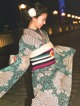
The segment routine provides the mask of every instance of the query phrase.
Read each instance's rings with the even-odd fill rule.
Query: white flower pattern
[[[63,63],[66,67],[66,70],[70,72],[72,72],[72,68],[73,58],[73,54],[71,57],[70,55],[68,56],[67,57],[63,59]]]
[[[37,95],[37,94],[40,90],[42,87],[39,83],[35,89],[34,87],[34,96]]]
[[[3,94],[4,96],[5,92],[6,91],[2,91],[1,93],[0,91],[0,96],[1,98]]]
[[[62,92],[66,94],[68,96],[70,96],[71,89],[72,79],[71,75],[68,76],[60,72],[57,72],[54,79],[53,78],[53,83],[56,88],[57,88],[57,92],[58,94]]]
[[[37,77],[37,81],[38,80],[45,75],[41,74],[43,73],[38,73]]]
[[[60,106],[58,104],[58,100],[57,96],[54,96],[52,95],[50,90],[48,91],[43,92],[39,91],[36,97],[34,97],[36,98],[32,100],[32,105],[30,106]]]
[[[7,86],[8,85],[8,81],[12,78],[13,74],[13,72],[9,71],[7,72],[0,72],[0,86]]]
[[[28,68],[29,64],[29,58],[26,56],[22,56],[21,59],[22,60],[20,65],[18,66],[18,70],[24,71],[25,68],[26,70],[26,63]]]
[[[63,77],[64,79],[65,74],[59,71],[58,71],[55,76],[53,80],[52,78],[53,83],[57,90],[57,92],[58,94],[62,92],[63,92],[62,81]]]
[[[62,87],[64,91],[67,96],[70,96],[71,92],[71,88],[72,80],[71,81],[72,77],[70,74],[69,76],[65,76],[62,81]]]

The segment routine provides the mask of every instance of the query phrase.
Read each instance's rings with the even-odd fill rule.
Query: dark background
[[[20,19],[20,13],[18,7],[19,4],[24,3],[30,4],[35,2],[38,1],[44,3],[48,8],[50,12],[53,10],[58,10],[59,9],[58,4],[58,0],[0,0],[0,28],[6,24],[7,24],[11,27],[14,28],[12,27],[16,27]],[[80,13],[80,0],[64,0],[65,2],[65,12],[70,13],[76,15],[78,15],[79,17]],[[51,23],[50,20],[49,22]]]

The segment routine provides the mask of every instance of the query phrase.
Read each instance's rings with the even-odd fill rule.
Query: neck
[[[34,30],[38,30],[36,29],[38,28],[33,25],[35,24],[31,22],[28,27],[29,28]]]

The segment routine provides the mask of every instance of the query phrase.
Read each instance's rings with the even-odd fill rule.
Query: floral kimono
[[[19,45],[19,53],[20,54],[16,55],[17,59],[16,62],[13,63],[7,67],[4,68],[0,70],[0,97],[2,97],[17,81],[25,72],[30,64],[31,64],[32,68],[32,80],[34,95],[34,99],[32,99],[32,105],[30,106],[68,106],[71,91],[72,81],[72,70],[73,56],[76,50],[70,47],[58,46],[54,46],[50,41],[47,35],[47,34],[40,30],[41,34],[40,34],[35,31],[31,29],[25,29],[23,35],[20,40]]]

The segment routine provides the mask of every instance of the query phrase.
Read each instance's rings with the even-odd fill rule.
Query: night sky
[[[48,8],[50,10],[58,9],[58,0],[0,0],[0,27],[6,24],[10,25],[11,26],[15,26],[19,20],[20,19],[19,15],[20,17],[18,6],[18,4],[23,3],[21,2],[26,3],[26,2],[30,3],[38,1],[43,2]],[[72,13],[72,14],[76,15],[80,15],[80,0],[65,0],[66,12]]]
[[[75,15],[76,15],[80,16],[80,0],[65,0],[66,6],[66,11],[67,11]]]
[[[17,0],[0,0],[0,26],[7,24],[11,26],[15,26],[16,22],[17,23],[19,16],[18,2]]]

